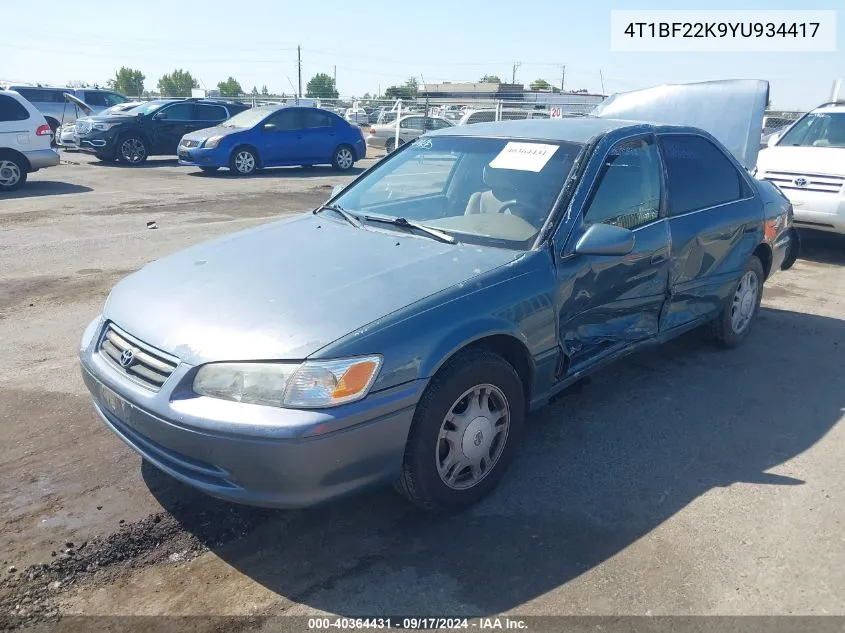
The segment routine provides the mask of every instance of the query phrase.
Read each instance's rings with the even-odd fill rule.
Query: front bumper
[[[840,194],[824,192],[800,191],[792,189],[782,190],[793,205],[794,214],[793,223],[796,228],[812,229],[845,234],[845,192]]]
[[[54,149],[45,149],[43,150],[37,150],[25,151],[24,154],[30,164],[32,170],[34,171],[43,168],[54,166],[59,164],[60,160],[59,154]]]
[[[177,150],[178,163],[185,166],[214,167],[224,167],[228,166],[228,153],[217,148],[207,149],[202,147],[188,148],[180,145]]]
[[[93,131],[84,135],[77,135],[79,150],[91,153],[108,153],[111,148],[111,137],[105,132]]]
[[[392,482],[399,474],[415,405],[425,384],[421,380],[371,395],[359,402],[331,409],[307,411],[239,404],[197,396],[188,389],[195,369],[182,363],[156,394],[129,381],[96,351],[100,338],[99,333],[80,353],[83,379],[91,394],[95,409],[107,426],[142,457],[169,475],[214,497],[251,505],[286,508],[311,506],[367,487]]]

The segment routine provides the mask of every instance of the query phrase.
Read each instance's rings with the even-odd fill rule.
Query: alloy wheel
[[[473,387],[462,394],[450,408],[441,425],[435,452],[437,470],[441,480],[447,486],[455,490],[466,490],[475,486],[491,472],[504,451],[511,420],[509,404],[502,390],[492,384],[481,384]]]
[[[344,170],[351,168],[354,162],[354,158],[351,151],[347,148],[342,148],[337,152],[336,159],[337,165]]]
[[[147,153],[146,148],[143,142],[136,137],[130,137],[121,144],[120,152],[122,157],[130,164],[139,164],[145,160]]]
[[[21,171],[19,165],[13,161],[7,160],[0,160],[0,186],[7,188],[11,188],[17,185],[21,178]]]
[[[255,170],[255,158],[253,154],[245,149],[236,154],[234,161],[235,167],[238,172],[242,174],[248,174]]]

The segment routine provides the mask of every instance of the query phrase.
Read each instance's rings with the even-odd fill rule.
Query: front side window
[[[529,249],[549,215],[577,156],[584,147],[579,143],[552,141],[523,141],[467,136],[421,137],[370,170],[334,201],[351,213],[392,218],[402,217],[452,234],[458,241],[518,249]]]
[[[105,93],[93,91],[85,91],[83,100],[89,105],[94,106],[106,106],[107,104],[105,97]],[[112,103],[107,105],[113,105]]]
[[[117,93],[105,92],[102,93],[105,100],[107,106],[111,107],[112,106],[117,105],[128,102],[128,99],[122,95]]]
[[[188,121],[194,119],[194,107],[192,103],[184,102],[174,104],[165,108],[161,112],[162,118],[172,121]]]
[[[591,197],[584,215],[584,223],[588,225],[600,223],[614,225],[629,229],[633,229],[651,223],[659,217],[660,199],[660,160],[652,138],[640,138],[620,142],[612,148],[606,157],[598,178],[598,184]]]
[[[840,148],[845,147],[845,112],[815,112],[806,115],[788,131],[778,143],[778,145],[789,146],[834,147]]]
[[[264,124],[264,129],[268,131],[290,131],[302,129],[302,119],[300,110],[281,110],[267,119]]]
[[[702,136],[688,135],[665,135],[660,141],[668,178],[667,186],[669,209],[669,215],[674,216],[735,201],[745,197],[745,188],[740,174],[722,150]]]

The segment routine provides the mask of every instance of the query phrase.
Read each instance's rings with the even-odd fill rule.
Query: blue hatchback
[[[367,149],[360,127],[350,124],[340,117],[328,111],[312,107],[260,106],[245,111],[229,119],[218,126],[193,132],[182,137],[178,149],[178,158],[181,165],[197,166],[204,171],[214,171],[221,167],[227,167],[238,175],[248,175],[264,167],[330,164],[342,172],[351,169],[356,161],[364,158]]]

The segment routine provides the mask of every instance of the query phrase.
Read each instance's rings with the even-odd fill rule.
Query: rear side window
[[[688,135],[669,135],[661,137],[660,141],[668,177],[667,187],[670,215],[674,216],[731,202],[746,197],[747,192],[740,174],[724,153],[710,141],[700,136]]]
[[[205,104],[198,104],[197,107],[198,112],[197,119],[201,121],[221,121],[228,118],[226,110],[221,106]]]
[[[165,107],[160,111],[163,116],[162,118],[173,121],[185,121],[194,120],[193,111],[193,103],[184,102],[182,103],[178,103]]]
[[[316,110],[308,110],[303,111],[304,121],[304,128],[324,128],[333,127],[334,121],[330,114]]]
[[[29,113],[24,106],[11,96],[0,94],[0,121],[22,121],[29,119]]]
[[[21,88],[16,90],[18,93],[32,103],[64,103],[64,92],[60,90],[37,88]],[[71,89],[67,92],[73,92]]]

